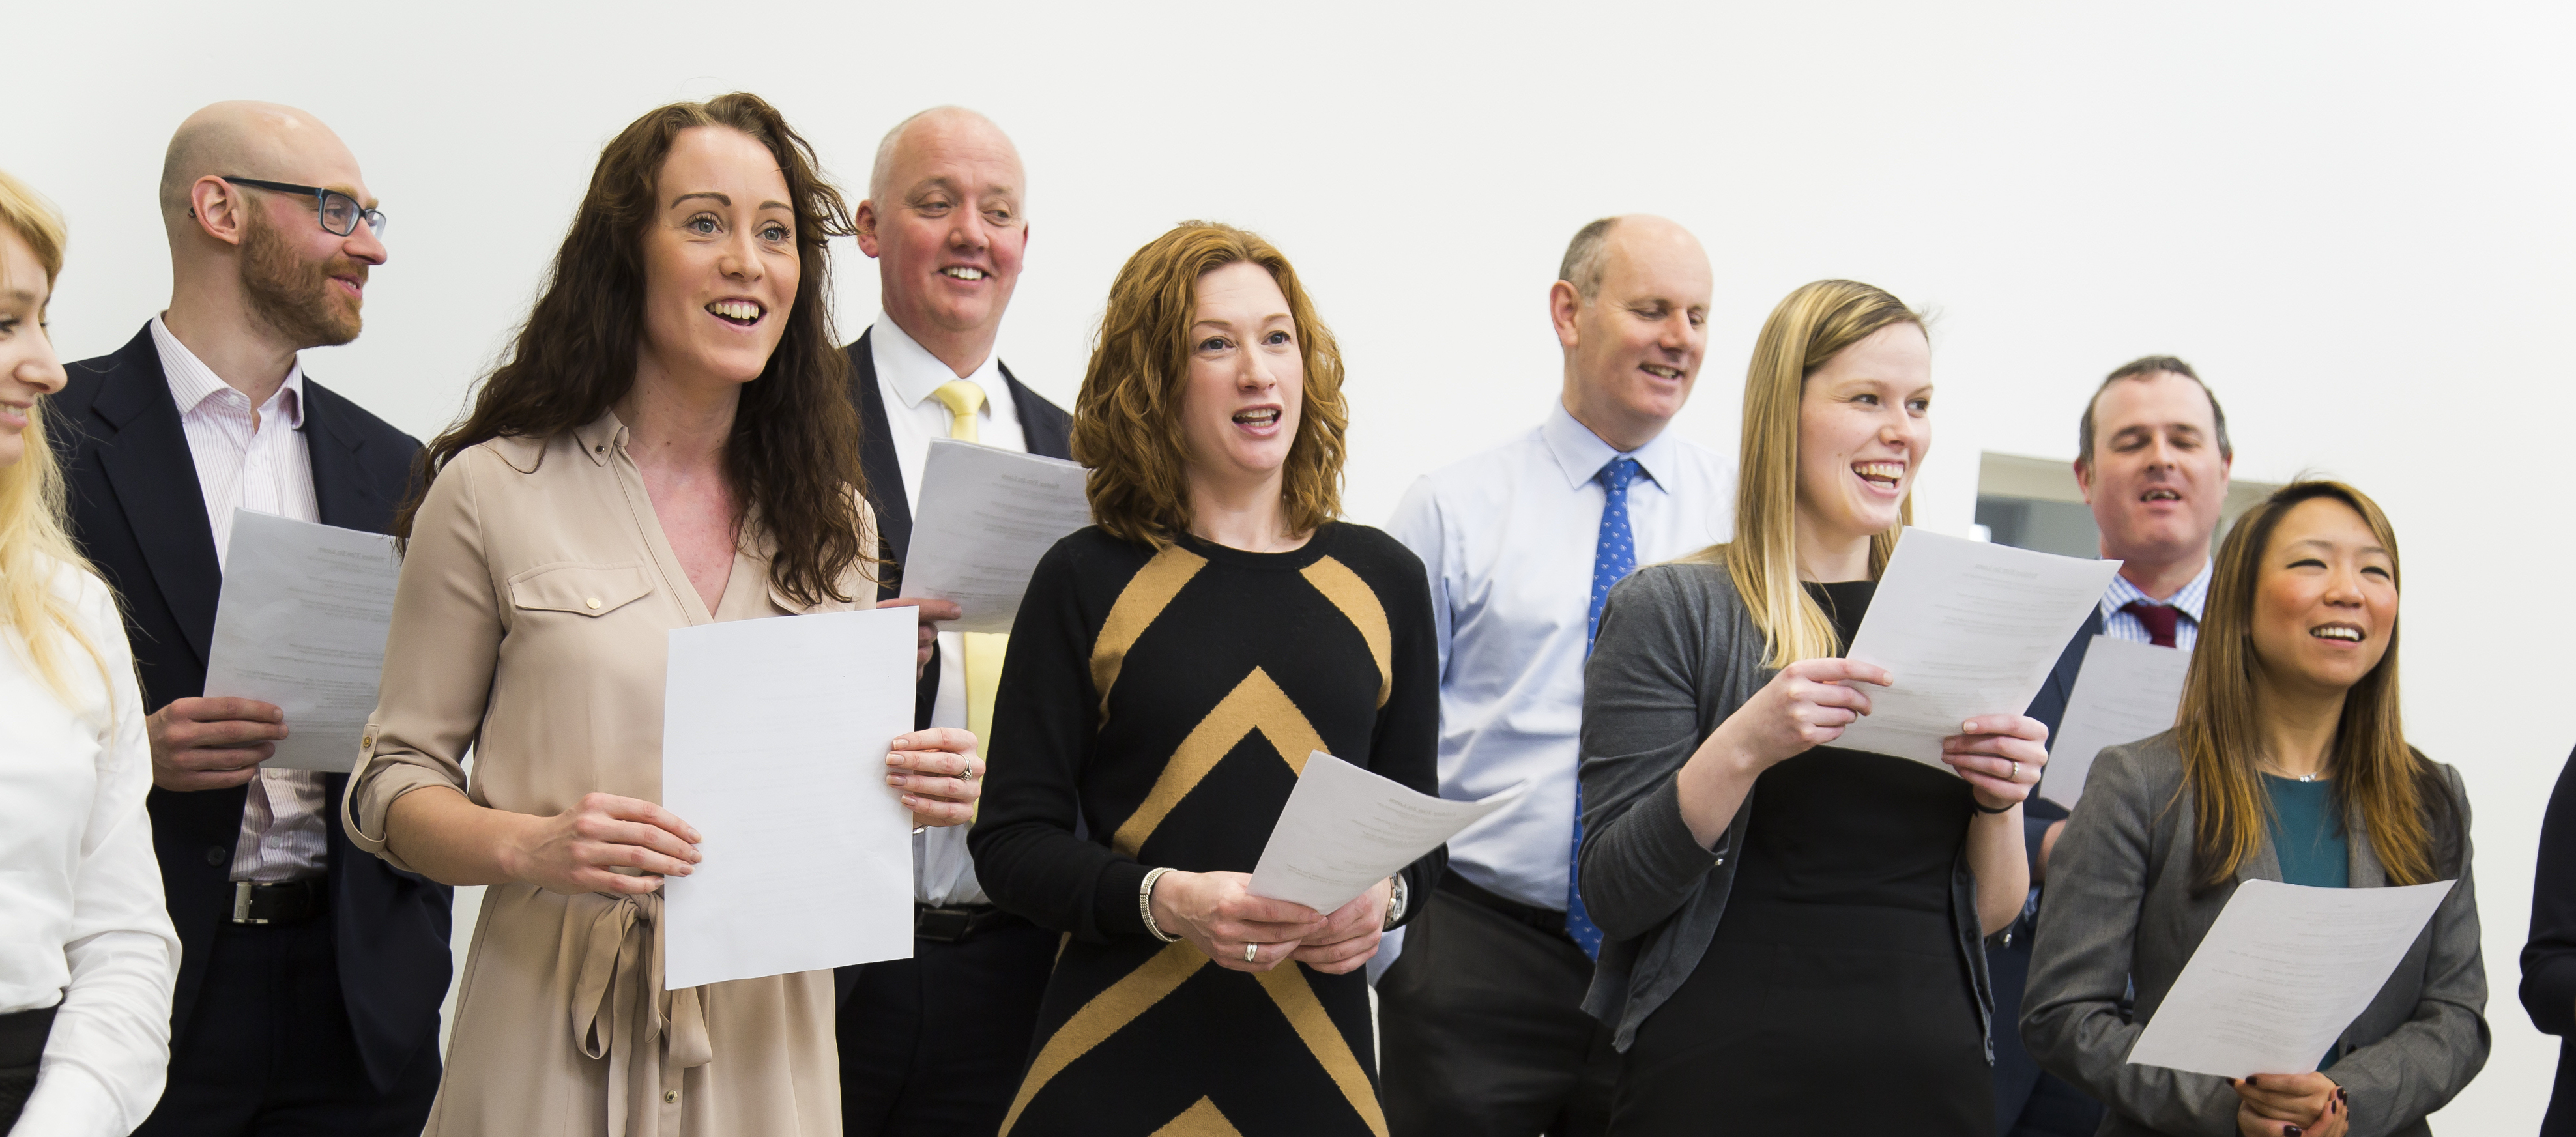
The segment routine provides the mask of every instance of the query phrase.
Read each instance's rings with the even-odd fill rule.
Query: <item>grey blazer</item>
[[[1589,661],[1580,738],[1583,836],[1577,863],[1586,911],[1605,936],[1584,1008],[1614,1029],[1614,1048],[1625,1052],[1640,1025],[1678,989],[1700,963],[1724,914],[1735,870],[1730,851],[1741,846],[1753,803],[1751,792],[1714,850],[1700,846],[1681,817],[1675,776],[1707,735],[1773,678],[1774,670],[1760,666],[1768,642],[1743,605],[1725,568],[1714,564],[1670,563],[1643,568],[1612,588]],[[1969,975],[1979,1010],[1978,1029],[1991,1063],[1992,997],[1975,904],[1975,882],[1963,856],[1953,866],[1950,903],[1964,974]]]
[[[2235,1134],[2238,1097],[2222,1078],[2125,1063],[2130,1048],[2235,890],[2234,882],[2191,896],[2193,803],[2183,794],[2179,746],[2170,732],[2100,752],[2088,776],[2084,793],[2053,853],[2021,1023],[2023,1039],[2040,1065],[2111,1107],[2100,1134]],[[2487,994],[2470,862],[2468,802],[2458,771],[2441,765],[2457,823],[2437,826],[2433,835],[2442,874],[2458,882],[2370,1005],[2335,1043],[2329,1076],[2346,1090],[2354,1137],[2431,1133],[2424,1120],[2465,1086],[2486,1061],[2491,1040],[2482,1013]],[[2388,882],[2355,813],[2347,822],[2351,887],[2385,887]],[[2278,858],[2267,839],[2235,878],[2281,880]],[[2134,983],[2135,1012],[2123,1013],[2121,996]]]

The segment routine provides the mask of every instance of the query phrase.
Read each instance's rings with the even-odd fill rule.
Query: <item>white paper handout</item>
[[[243,697],[273,704],[283,710],[289,737],[279,742],[266,768],[350,772],[365,728],[375,706],[400,562],[390,537],[235,509],[203,692],[206,697]]]
[[[1846,655],[1887,668],[1896,682],[1891,688],[1852,684],[1869,695],[1873,711],[1845,729],[1836,746],[1914,759],[1949,770],[1940,760],[1942,739],[1959,733],[1963,721],[1976,716],[2023,713],[2121,562],[2077,559],[1906,528],[1873,594],[1867,613]]]
[[[2142,740],[2168,730],[2175,722],[2190,657],[2188,652],[2099,635],[2092,638],[2060,724],[2039,789],[2041,795],[2071,808],[2078,802],[2092,762],[2102,748]]]
[[[1326,914],[1333,911],[1528,790],[1527,781],[1476,802],[1457,802],[1418,792],[1320,751],[1313,751],[1257,862],[1249,890],[1256,895],[1299,903]]]
[[[908,957],[913,944],[912,823],[896,792],[885,783],[888,741],[912,728],[916,616],[909,607],[709,623],[670,632],[662,764],[663,806],[700,831],[704,858],[691,876],[666,878],[666,990]]]
[[[942,626],[943,631],[1009,633],[1021,598],[1039,559],[1059,540],[1091,522],[1083,467],[1071,462],[946,439],[931,441],[902,572],[901,597],[935,597],[959,603],[963,618]]]
[[[2127,1061],[2225,1077],[2312,1072],[2339,1035],[2374,999],[2456,881],[2387,888],[2315,888],[2251,879],[2241,883],[2136,1041]]]

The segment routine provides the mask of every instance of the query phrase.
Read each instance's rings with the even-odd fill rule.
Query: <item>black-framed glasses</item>
[[[359,221],[363,219],[379,239],[386,232],[386,217],[380,210],[366,208],[346,194],[328,188],[222,175],[224,181],[272,191],[305,195],[316,199],[321,227],[332,234],[345,237],[351,235]]]

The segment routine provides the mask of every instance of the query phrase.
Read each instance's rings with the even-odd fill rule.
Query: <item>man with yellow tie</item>
[[[915,114],[888,131],[875,156],[867,197],[855,212],[860,248],[880,264],[882,314],[848,351],[853,364],[852,397],[863,423],[862,459],[888,557],[901,570],[930,441],[941,437],[1068,459],[1070,414],[1022,385],[994,355],[998,329],[1019,274],[1028,238],[1022,166],[1014,145],[988,118],[960,107],[938,107]],[[996,1132],[1018,1084],[1057,937],[990,905],[976,880],[961,826],[915,836],[916,929],[915,958],[840,969],[839,1040],[845,1134],[858,1137]],[[973,731],[988,761],[1009,761],[985,745],[1007,635],[942,633],[917,690],[916,727],[963,726]],[[900,575],[888,573],[879,598],[895,597]]]

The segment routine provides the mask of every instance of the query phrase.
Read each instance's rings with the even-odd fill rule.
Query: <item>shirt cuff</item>
[[[444,787],[464,794],[467,790],[429,767],[401,761],[387,761],[371,753],[361,757],[362,766],[349,785],[344,806],[343,825],[353,845],[405,871],[418,872],[387,849],[385,825],[392,804],[403,795],[423,788]]]

